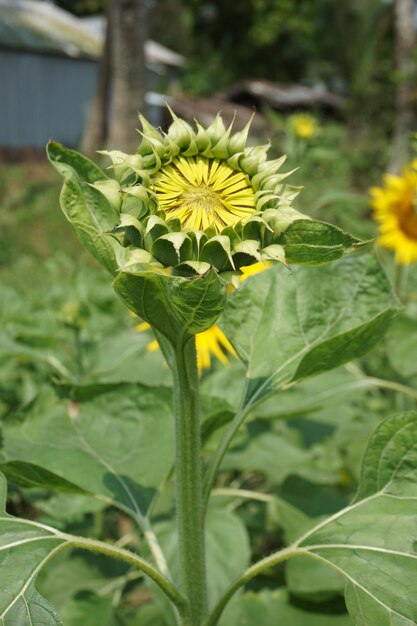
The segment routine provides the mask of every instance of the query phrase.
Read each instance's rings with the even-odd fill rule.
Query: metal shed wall
[[[0,50],[0,148],[42,148],[52,138],[69,146],[76,146],[80,138],[91,98],[95,89],[98,64],[92,60],[74,59],[67,57],[60,57],[31,53]]]

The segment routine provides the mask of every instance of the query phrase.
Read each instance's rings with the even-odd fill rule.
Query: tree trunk
[[[103,50],[99,65],[96,91],[90,105],[87,120],[81,140],[80,145],[81,151],[88,156],[92,156],[97,149],[104,147],[107,135],[109,111],[110,107],[111,63],[110,7],[112,0],[107,0],[106,17],[106,30]]]
[[[395,0],[396,67],[398,78],[396,93],[396,117],[394,135],[392,145],[392,155],[389,169],[393,173],[398,173],[409,157],[408,147],[409,135],[415,128],[415,108],[414,87],[415,69],[413,58],[413,50],[415,43],[414,10],[414,0]]]
[[[138,126],[138,112],[146,114],[145,105],[146,83],[145,49],[146,33],[146,0],[111,0],[111,11],[112,89],[112,103],[109,130],[108,146],[112,149],[117,149],[128,152],[135,152],[140,138],[135,130]]]

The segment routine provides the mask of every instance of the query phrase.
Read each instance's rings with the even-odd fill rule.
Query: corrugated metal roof
[[[35,0],[0,0],[0,48],[57,54],[74,57],[96,59],[100,56],[103,44],[104,18],[96,18],[97,24],[90,24],[84,20],[78,18],[52,4]],[[147,62],[171,66],[180,66],[184,60],[182,56],[154,41],[148,40],[145,45],[145,51]]]
[[[80,57],[97,58],[100,54],[102,46],[102,39],[82,26],[79,19],[51,4],[32,0],[0,0],[0,46],[6,48],[63,54],[73,57]]]
[[[151,63],[156,63],[169,66],[178,67],[182,65],[184,61],[184,57],[181,55],[172,51],[161,44],[153,40],[147,40],[145,43],[145,53],[147,60]]]
[[[176,67],[180,67],[184,62],[184,57],[161,44],[151,39],[148,39],[145,44],[145,54],[148,62]],[[101,15],[97,16],[80,18],[84,27],[97,36],[102,37],[104,36],[105,28],[105,18]]]

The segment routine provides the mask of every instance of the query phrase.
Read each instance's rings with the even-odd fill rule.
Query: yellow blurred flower
[[[210,328],[203,332],[196,335],[196,340],[197,362],[200,375],[204,369],[209,369],[211,365],[211,360],[212,356],[224,364],[228,364],[228,354],[236,356],[235,350],[220,328],[215,324]]]
[[[301,139],[306,140],[310,139],[316,135],[318,130],[318,125],[316,119],[312,116],[308,114],[301,113],[299,114],[293,114],[289,119],[290,127],[292,131],[297,137]]]
[[[417,260],[417,159],[404,168],[401,176],[386,174],[383,179],[383,186],[370,188],[371,204],[374,210],[374,219],[380,224],[379,231],[378,243],[394,251],[396,262],[400,264],[407,265]]]
[[[198,370],[201,376],[204,369],[210,369],[213,357],[224,364],[228,363],[230,355],[236,356],[235,350],[221,329],[215,324],[205,331],[196,335],[196,346]],[[242,274],[240,278],[241,282],[253,275],[259,273],[268,268],[272,264],[269,262],[264,263],[259,262],[252,265],[241,268]],[[153,352],[157,351],[159,347],[157,340],[155,339],[147,344],[148,351]],[[148,323],[142,322],[134,327],[140,332],[144,332],[151,328]]]

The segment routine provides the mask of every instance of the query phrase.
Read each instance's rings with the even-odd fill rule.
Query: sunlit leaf
[[[396,304],[391,293],[390,285],[382,269],[374,257],[369,255],[353,255],[340,260],[329,266],[294,269],[291,273],[284,267],[277,265],[264,272],[245,281],[240,290],[230,297],[221,322],[223,328],[247,367],[247,402],[262,398],[288,383],[325,372],[364,354],[378,342],[396,312]]]

